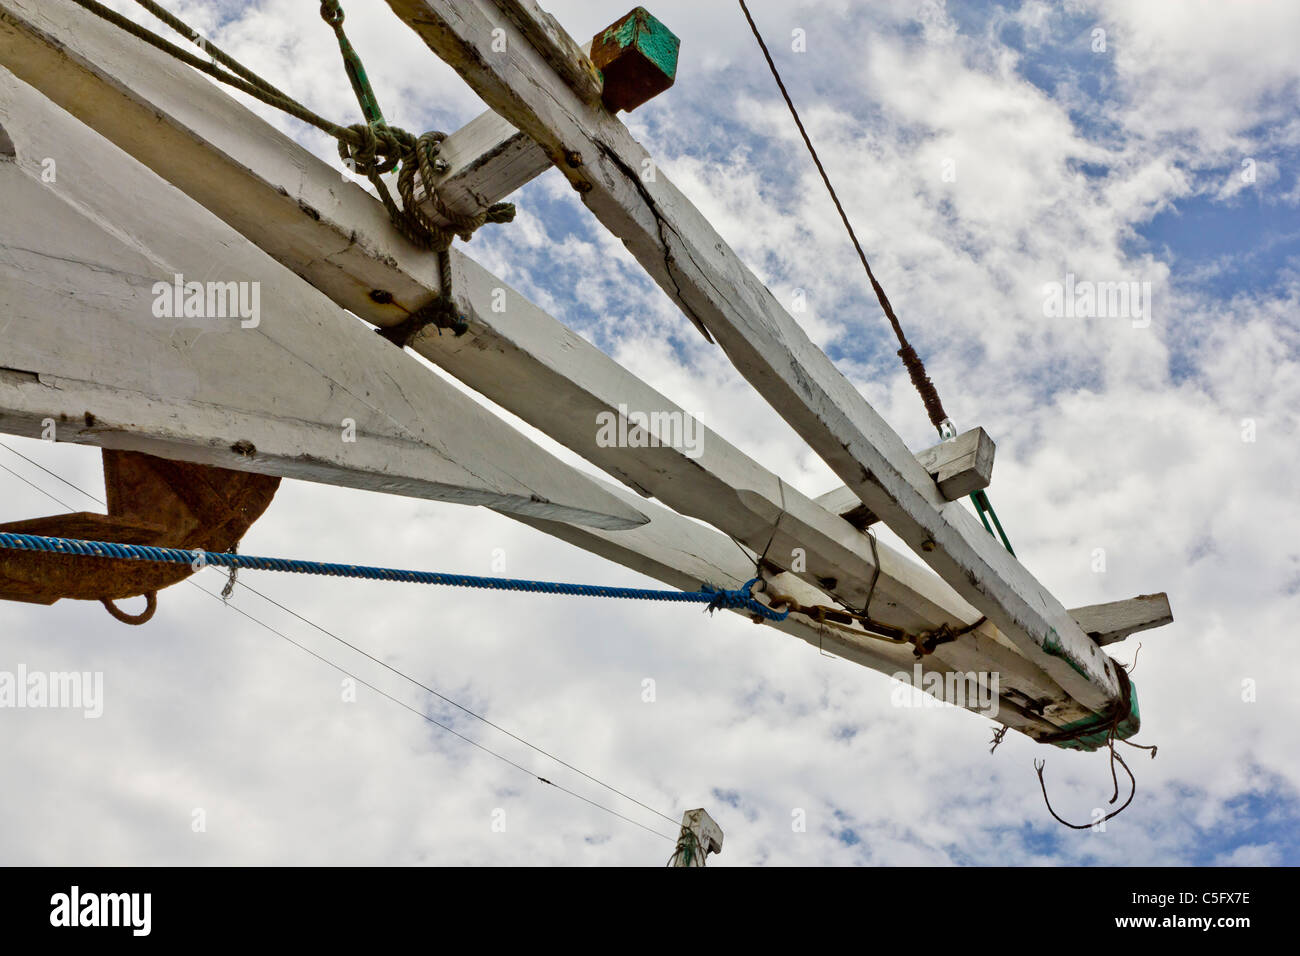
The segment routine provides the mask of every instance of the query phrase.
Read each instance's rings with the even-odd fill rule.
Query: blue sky
[[[1068,819],[1085,819],[1111,792],[1105,757],[1041,749],[1014,734],[990,757],[988,720],[946,708],[913,712],[891,706],[889,679],[750,624],[683,611],[458,593],[396,595],[375,583],[256,582],[283,603],[658,809],[709,808],[728,834],[720,865],[1300,863],[1295,634],[1300,528],[1293,487],[1300,377],[1299,73],[1288,42],[1300,29],[1293,3],[1088,2],[1003,4],[752,0],[752,9],[883,284],[960,428],[983,425],[999,444],[991,496],[1024,564],[1069,607],[1167,590],[1177,621],[1141,638],[1142,741],[1161,746],[1154,762],[1133,750],[1138,798],[1104,833],[1064,831],[1046,815],[1031,762],[1046,755],[1053,805]],[[0,607],[8,658],[105,671],[110,699],[101,722],[24,714],[0,740],[0,756],[26,784],[0,797],[12,826],[0,835],[0,858],[21,862],[660,863],[663,841],[540,787],[374,695],[341,706],[336,675],[185,586],[165,592],[150,627],[128,633],[91,606]],[[913,448],[930,443],[930,430],[850,245],[735,5],[669,2],[650,8],[683,39],[677,85],[624,120],[672,178],[784,303],[802,289],[809,307],[796,318]],[[515,223],[482,230],[465,251],[804,492],[817,495],[838,483],[551,172],[519,191]],[[487,511],[288,482],[242,551],[485,573],[499,549],[512,576],[648,585],[645,579]],[[190,0],[171,7],[323,114],[350,121],[356,111],[329,31],[289,0],[214,4]],[[378,0],[345,0],[349,31],[393,123],[454,130],[484,107]],[[1042,308],[1044,284],[1078,279],[1151,283],[1153,320],[1048,318]],[[13,447],[94,491],[99,463],[93,450],[16,440]],[[627,11],[601,1],[544,4],[580,40]],[[0,473],[0,521],[49,513],[52,503]],[[329,640],[245,591],[239,605],[334,657]],[[452,726],[528,762],[537,756],[458,718]],[[331,143],[263,110],[269,120],[327,158]],[[47,479],[0,449],[0,461],[38,483]],[[187,825],[196,806],[213,821],[202,835]],[[419,707],[432,706],[405,687],[380,683]],[[1128,664],[1137,639],[1107,649]],[[581,786],[541,760],[537,773]],[[806,32],[807,53],[791,49],[792,30]],[[655,703],[641,699],[645,678],[659,687]]]

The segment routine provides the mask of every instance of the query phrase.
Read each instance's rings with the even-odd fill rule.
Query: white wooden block
[[[1143,595],[1129,599],[1071,609],[1070,614],[1090,638],[1102,646],[1120,641],[1137,632],[1162,626],[1171,623],[1173,619],[1167,595],[1162,593]]]

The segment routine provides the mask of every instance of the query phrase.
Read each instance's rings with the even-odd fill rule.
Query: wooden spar
[[[917,460],[934,480],[945,500],[958,500],[974,491],[989,487],[995,449],[992,441],[982,428],[976,428],[916,453]],[[827,510],[842,517],[857,529],[864,529],[879,520],[846,485],[816,497],[816,502]]]
[[[431,259],[395,235],[378,201],[187,68],[62,0],[19,9],[19,0],[0,0],[0,61],[203,204],[339,303],[379,325],[392,324],[438,291]],[[778,525],[770,554],[787,564],[795,546],[806,551],[805,581],[836,581],[835,595],[860,607],[874,571],[870,542],[710,433],[704,433],[705,456],[694,460],[671,449],[601,449],[596,441],[595,415],[624,403],[648,412],[675,406],[453,249],[455,289],[473,318],[468,336],[425,335],[415,339],[414,348],[498,403],[643,491],[710,522],[760,552]],[[881,572],[871,611],[880,620],[907,628],[970,623],[979,613],[913,562],[881,546]],[[1088,713],[1044,675],[1036,684],[1048,718],[1065,723]],[[395,303],[378,302],[371,290],[389,292]],[[505,294],[506,310],[497,310],[498,289]]]
[[[1115,663],[1090,640],[1053,596],[989,534],[961,502],[945,502],[934,482],[894,432],[802,330],[696,208],[658,168],[652,178],[641,174],[655,163],[616,117],[579,97],[490,0],[389,0],[390,7],[496,111],[554,155],[574,150],[584,158],[582,164],[559,166],[586,204],[702,331],[713,336],[740,372],[831,467],[851,490],[936,572],[1081,703],[1098,713],[1109,712],[1121,698]],[[505,29],[505,51],[490,51],[493,30]]]
[[[390,325],[438,292],[432,262],[396,236],[377,201],[190,70],[62,0],[42,1],[39,10],[21,0],[0,0],[0,58],[65,107],[184,190],[346,307],[377,324]],[[596,442],[595,416],[624,404],[648,412],[676,407],[453,249],[455,287],[472,318],[470,334],[461,337],[426,335],[415,339],[414,348],[507,408],[631,484],[681,510],[712,522],[759,552],[771,538],[773,521],[778,525],[771,555],[788,564],[793,546],[806,549],[805,582],[837,580],[835,595],[860,606],[874,568],[869,540],[795,492],[710,432],[702,432],[705,454],[695,459],[670,448],[602,449]],[[903,627],[969,623],[979,615],[947,586],[908,559],[880,546],[882,571],[872,605],[873,617]],[[1040,669],[1008,651],[1004,672],[1026,671],[1021,689],[1047,705],[1045,714],[1059,724],[1087,714]],[[640,537],[622,539],[623,562],[632,565]],[[975,634],[998,646],[1004,639],[987,623]],[[989,670],[991,657],[977,658],[966,670]],[[378,301],[371,291],[388,292],[394,304]],[[737,557],[741,553],[728,538],[716,536]],[[590,538],[574,542],[605,554]],[[497,312],[498,290],[505,294],[506,311]]]
[[[617,528],[644,523],[644,516],[546,452],[335,306],[204,209],[0,68],[0,123],[16,145],[16,158],[0,163],[0,249],[0,313],[5,323],[0,354],[0,429],[237,469]],[[198,302],[208,314],[185,316],[186,291],[175,286],[175,277],[204,284]],[[54,177],[45,178],[47,158],[56,162]]]
[[[677,868],[701,868],[705,866],[708,853],[721,853],[724,835],[720,827],[703,808],[687,811],[683,816],[677,846],[670,861],[670,865]]]
[[[15,0],[0,0],[0,58],[82,119],[216,213],[340,304],[379,324],[392,324],[394,306],[374,301],[370,289],[391,290],[398,303],[413,308],[438,292],[430,256],[414,250],[393,231],[378,201],[190,70],[63,1],[43,3],[39,12],[15,12]],[[777,567],[798,566],[805,581],[831,587],[834,597],[862,606],[875,571],[870,540],[705,429],[698,434],[702,454],[694,458],[679,448],[608,448],[598,442],[597,415],[619,413],[620,404],[645,412],[681,410],[605,355],[453,249],[454,288],[471,317],[471,332],[463,337],[424,335],[413,341],[414,348],[490,398],[644,493],[719,527],[757,552],[766,549]],[[878,620],[914,631],[968,624],[980,616],[945,584],[883,544],[871,611]],[[1067,723],[1088,713],[1044,676],[1038,676],[1035,694],[1051,719]]]
[[[573,93],[586,103],[595,104],[601,102],[603,84],[601,76],[583,48],[576,43],[555,19],[543,11],[531,0],[500,0],[498,8],[502,16],[508,19],[527,39],[528,44],[539,53]]]
[[[26,21],[11,11],[0,17],[0,58],[99,131],[192,196],[339,303],[378,324],[389,325],[406,315],[394,305],[376,302],[371,290],[390,291],[399,307],[414,308],[438,292],[431,257],[402,241],[373,197],[265,123],[191,70],[71,5],[52,0]],[[869,541],[705,429],[697,437],[703,453],[694,459],[681,448],[609,448],[598,444],[598,414],[619,414],[620,404],[642,412],[682,411],[594,347],[453,249],[454,288],[471,318],[471,331],[463,337],[428,335],[415,339],[414,348],[474,388],[637,489],[721,527],[756,550],[763,550],[779,524],[769,555],[780,566],[790,565],[794,547],[807,551],[806,579],[841,581],[838,597],[861,604],[874,569]],[[883,572],[876,596],[881,619],[909,628],[968,623],[979,615],[939,583],[896,589],[893,565],[910,569],[913,563],[882,548]],[[918,609],[915,617],[891,620],[891,606]],[[1,11],[15,0],[0,0]]]

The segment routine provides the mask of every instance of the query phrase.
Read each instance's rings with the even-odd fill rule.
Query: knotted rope
[[[462,316],[445,317],[452,308],[449,259],[445,253],[455,237],[467,241],[482,224],[512,222],[516,211],[512,203],[498,202],[469,215],[450,209],[436,191],[436,183],[448,165],[438,155],[447,133],[432,130],[419,136],[386,123],[360,58],[346,37],[343,26],[345,16],[339,0],[320,0],[320,15],[336,34],[347,75],[366,122],[342,126],[318,115],[227,54],[153,0],[136,0],[137,4],[210,55],[211,62],[194,55],[95,0],[73,0],[81,7],[175,58],[232,87],[325,132],[337,140],[339,156],[347,168],[371,181],[396,229],[414,245],[439,254],[442,283],[438,298],[444,303],[431,313],[418,308],[400,327],[403,335],[385,328],[378,331],[401,346],[429,320],[460,335],[469,327]],[[437,218],[424,212],[416,195],[416,173],[424,184],[424,197],[437,213]],[[399,206],[381,177],[396,170]]]

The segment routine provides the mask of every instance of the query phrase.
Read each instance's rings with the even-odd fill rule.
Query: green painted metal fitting
[[[590,58],[603,77],[603,102],[612,112],[632,110],[670,87],[675,80],[680,39],[642,7],[638,7],[592,38]]]

